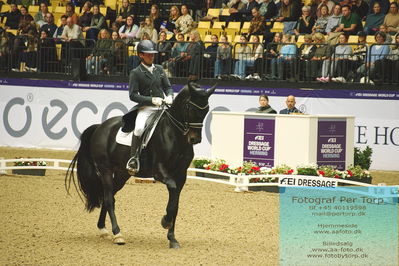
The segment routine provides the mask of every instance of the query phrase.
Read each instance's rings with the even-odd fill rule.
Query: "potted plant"
[[[45,176],[46,169],[31,169],[33,168],[25,169],[22,167],[27,166],[45,166],[47,165],[45,161],[32,161],[28,159],[30,158],[16,158],[19,159],[23,159],[27,161],[19,161],[14,163],[14,166],[18,166],[22,168],[21,169],[12,169],[12,173],[14,174],[23,175]]]

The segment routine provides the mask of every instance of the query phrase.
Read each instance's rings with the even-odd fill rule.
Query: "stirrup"
[[[134,156],[127,161],[126,168],[129,173],[129,174],[134,175],[138,173],[140,169],[140,163],[138,158]]]

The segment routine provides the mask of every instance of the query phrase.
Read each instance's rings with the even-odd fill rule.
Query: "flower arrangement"
[[[16,157],[16,159],[25,159],[28,161],[22,161],[14,162],[14,166],[45,166],[48,164],[44,161],[30,161],[28,156],[28,158]]]
[[[250,175],[273,175],[277,174],[292,175],[303,175],[324,177],[346,179],[356,181],[361,181],[371,183],[371,178],[370,172],[361,168],[361,166],[351,166],[346,170],[340,171],[330,166],[317,166],[316,164],[300,165],[295,169],[285,164],[279,165],[272,168],[260,167],[253,162],[244,162],[242,166],[232,168],[227,164],[225,160],[219,159],[215,160],[201,158],[192,160],[195,168],[217,171],[239,175],[239,174]],[[276,182],[277,178],[271,177],[264,178],[254,177],[250,179],[250,183],[257,183]]]

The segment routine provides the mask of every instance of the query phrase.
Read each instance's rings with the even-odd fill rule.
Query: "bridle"
[[[177,119],[169,112],[166,109],[165,112],[170,119],[171,122],[181,131],[183,135],[187,135],[190,129],[202,129],[203,125],[203,123],[195,122],[189,122],[187,116],[189,113],[190,105],[200,110],[204,110],[208,108],[209,104],[204,105],[206,106],[199,106],[190,100],[186,102],[184,109],[185,110],[183,118],[183,122],[181,122]]]

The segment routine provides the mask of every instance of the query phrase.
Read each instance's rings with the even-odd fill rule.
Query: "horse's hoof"
[[[166,216],[163,216],[161,220],[161,224],[164,229],[170,229],[172,227],[173,223],[171,222],[167,222],[166,220]]]
[[[170,241],[169,246],[171,249],[180,249],[181,248],[180,244],[176,241]]]
[[[114,244],[122,245],[126,244],[126,243],[121,233],[118,233],[118,234],[114,236],[113,241]]]
[[[111,235],[107,229],[105,228],[101,228],[100,230],[99,228],[100,234],[100,238],[106,239],[110,239],[108,240],[112,239]]]

